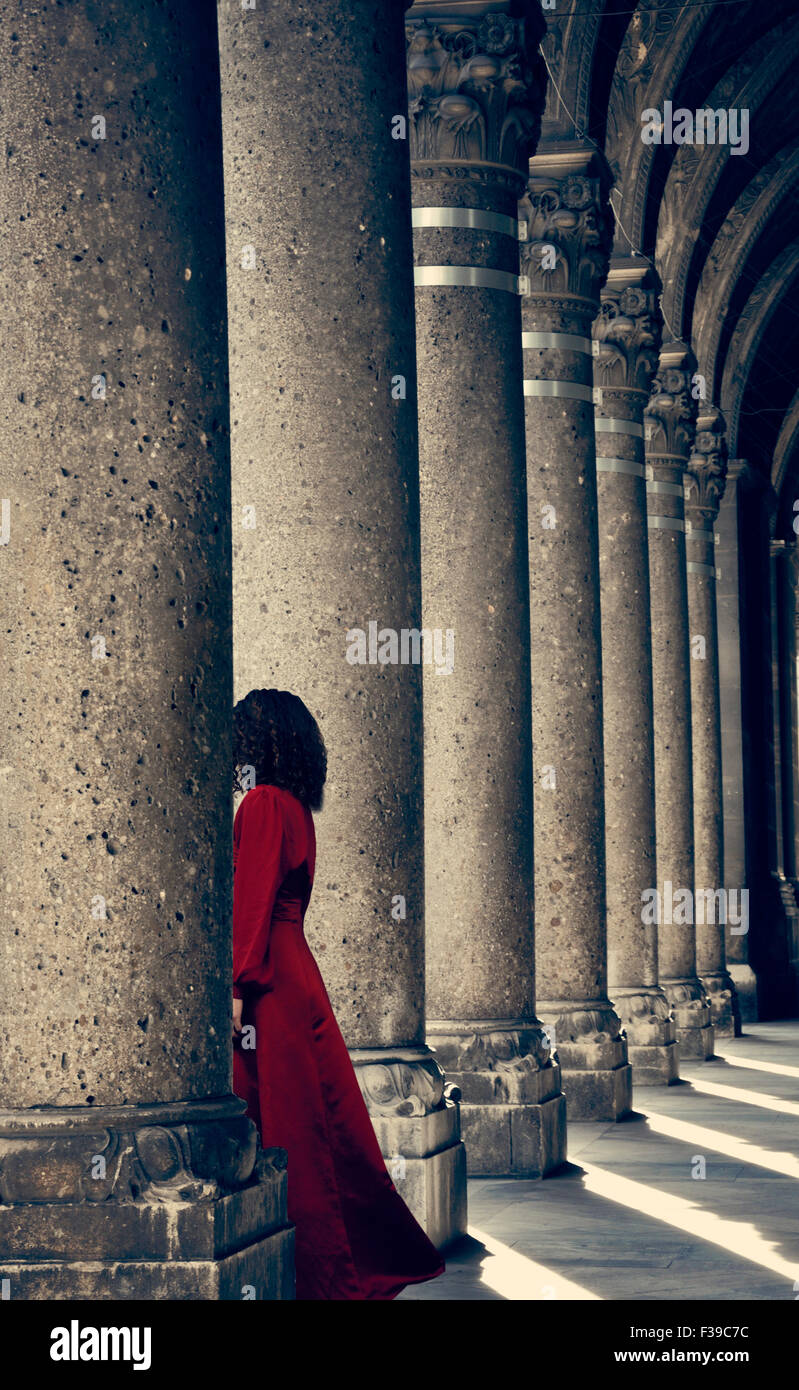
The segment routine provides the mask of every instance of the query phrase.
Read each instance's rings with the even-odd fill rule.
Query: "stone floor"
[[[569,1166],[543,1181],[472,1179],[469,1183],[470,1237],[448,1257],[446,1274],[432,1283],[405,1290],[401,1299],[485,1300],[692,1300],[796,1299],[799,1295],[799,1021],[748,1024],[743,1038],[719,1040],[713,1062],[681,1063],[682,1084],[669,1088],[635,1088],[633,1118],[618,1124],[569,1124]]]

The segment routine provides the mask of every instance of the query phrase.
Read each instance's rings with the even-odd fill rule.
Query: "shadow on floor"
[[[684,1300],[795,1299],[799,1264],[799,1021],[754,1027],[745,1037],[724,1041],[724,1058],[712,1064],[684,1063],[682,1086],[636,1089],[634,1114],[619,1124],[569,1125],[570,1163],[543,1181],[474,1179],[469,1182],[470,1240],[448,1252],[446,1273],[439,1280],[404,1291],[401,1298],[458,1300],[648,1299]],[[745,1067],[767,1058],[771,1064],[797,1070],[797,1076]]]

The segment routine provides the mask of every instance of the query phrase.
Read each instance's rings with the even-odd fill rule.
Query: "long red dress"
[[[243,999],[243,1024],[255,1026],[255,1049],[234,1046],[234,1087],[257,1126],[264,1147],[281,1146],[288,1153],[288,1215],[295,1227],[297,1298],[308,1300],[390,1300],[406,1285],[432,1279],[444,1271],[444,1262],[400,1197],[388,1173],[350,1059],[316,963],[304,936],[303,921],[311,894],[315,861],[315,833],[312,815],[291,793],[262,783],[245,794],[234,820],[234,898],[233,921],[234,994]]]

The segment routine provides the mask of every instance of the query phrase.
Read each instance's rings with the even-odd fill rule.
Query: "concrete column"
[[[652,640],[657,862],[657,888],[651,912],[659,923],[658,944],[660,981],[673,1008],[681,1056],[712,1057],[714,1037],[707,995],[697,976],[693,893],[694,871],[690,656],[685,545],[684,474],[694,434],[697,406],[692,394],[696,362],[689,348],[680,341],[664,345],[645,414],[649,543],[650,592]]]
[[[723,810],[723,851],[724,883],[727,895],[734,892],[747,904],[746,930],[730,931],[727,941],[727,969],[734,983],[742,1021],[753,1021],[758,1018],[757,981],[750,962],[749,901],[747,850],[745,827],[744,738],[743,698],[744,678],[744,659],[742,649],[740,528],[744,526],[749,488],[758,486],[758,477],[743,458],[729,462],[726,483],[716,524],[717,608]]]
[[[427,1037],[463,1096],[462,1113],[471,1173],[540,1177],[565,1159],[565,1107],[558,1068],[535,1012],[533,945],[529,624],[517,233],[517,204],[529,151],[536,145],[545,78],[535,48],[544,28],[537,2],[520,5],[516,19],[488,4],[414,5],[407,19],[418,357],[424,627],[454,634],[454,668],[449,672],[425,671],[425,768],[428,1007]]]
[[[224,0],[220,12],[231,354],[234,611],[234,677],[236,696],[268,684],[295,691],[318,719],[330,754],[325,807],[317,820],[319,861],[307,928],[395,1183],[432,1240],[443,1246],[465,1227],[465,1172],[457,1106],[424,1039],[424,928],[421,669],[419,663],[420,594],[415,354],[406,93],[403,60],[403,4],[354,0],[344,23],[337,0],[315,0],[243,10],[238,0]]]
[[[532,634],[536,939],[539,1012],[554,1031],[570,1113],[574,1118],[617,1119],[630,1110],[631,1075],[621,1023],[607,996],[601,646],[595,441],[593,413],[591,326],[608,268],[612,223],[608,202],[610,171],[593,147],[558,143],[531,159],[528,190],[520,208],[529,225],[521,262],[531,290],[522,307]]]
[[[695,903],[697,970],[711,1005],[711,1018],[716,1035],[733,1036],[740,1032],[740,1019],[734,985],[726,967],[726,940],[731,927],[741,923],[728,923],[728,907],[723,864],[723,812],[719,678],[716,603],[715,526],[726,475],[725,421],[718,410],[704,408],[697,420],[697,431],[686,474],[686,563],[690,645],[694,846],[695,860]],[[730,900],[729,907],[735,917],[739,917],[740,900]]]
[[[209,0],[109,0],[101,7],[16,7],[2,62],[3,216],[0,494],[9,501],[10,530],[0,553],[3,633],[2,730],[0,1049],[0,1275],[14,1300],[240,1299],[249,1285],[260,1300],[293,1297],[293,1234],[286,1221],[284,1152],[256,1153],[256,1131],[231,1089],[231,615],[222,158],[215,11]]]
[[[657,882],[650,611],[643,419],[651,380],[657,368],[661,333],[657,277],[643,257],[617,257],[612,260],[607,285],[602,289],[600,314],[593,326],[595,346],[594,380],[598,388],[595,411],[602,642],[608,993],[624,1025],[636,1084],[670,1084],[678,1078],[678,1050],[671,1007],[658,981],[657,924],[643,919],[646,892]]]

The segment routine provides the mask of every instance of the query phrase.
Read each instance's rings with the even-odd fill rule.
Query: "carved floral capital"
[[[659,279],[648,263],[639,258],[613,258],[607,283],[602,290],[599,313],[593,325],[593,337],[600,344],[595,364],[595,383],[607,389],[617,386],[648,392],[658,364],[663,322],[659,307]]]
[[[535,295],[574,295],[596,303],[607,276],[613,236],[614,220],[608,199],[612,179],[606,161],[593,147],[558,143],[543,149],[530,160],[530,176],[526,193],[519,205],[519,217],[527,221],[527,239],[520,244],[522,273],[529,277],[531,293]]]
[[[530,4],[524,17],[516,18],[498,11],[478,17],[466,12],[462,19],[432,15],[429,6],[413,6],[406,21],[406,46],[411,160],[415,163],[462,161],[503,165],[526,175],[528,157],[538,141],[546,87],[546,69],[536,47],[545,27],[538,7]]]
[[[685,476],[688,505],[699,509],[713,520],[717,518],[726,483],[728,461],[725,437],[726,424],[720,411],[715,407],[697,417],[696,434]]]
[[[687,458],[694,440],[697,405],[693,395],[696,360],[685,343],[669,343],[661,350],[657,372],[652,382],[650,397],[645,409],[646,443],[647,454]]]

